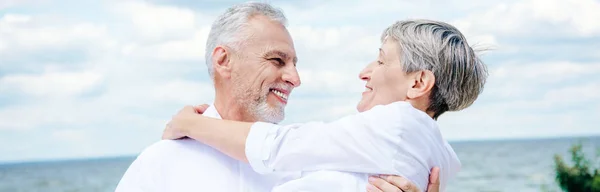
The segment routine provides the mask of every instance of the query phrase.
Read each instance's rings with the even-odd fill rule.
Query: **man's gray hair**
[[[251,34],[244,34],[246,28],[249,20],[253,17],[259,15],[265,16],[287,27],[287,20],[282,10],[277,9],[266,3],[254,2],[247,2],[245,3],[237,4],[227,9],[225,13],[221,14],[213,23],[206,43],[205,59],[209,74],[212,80],[214,78],[212,58],[212,52],[217,45],[225,45],[234,49],[238,48]]]
[[[458,29],[449,24],[442,22],[427,20],[405,20],[399,21],[385,29],[381,37],[382,43],[386,38],[395,40],[400,48],[400,59],[404,71],[408,73],[424,70],[432,71],[435,77],[435,83],[432,89],[430,97],[430,104],[427,110],[434,113],[434,119],[436,119],[442,114],[447,111],[457,111],[469,107],[477,98],[482,91],[488,75],[486,66],[469,45],[466,39]]]

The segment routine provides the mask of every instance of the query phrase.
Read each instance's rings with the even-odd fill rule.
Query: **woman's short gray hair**
[[[426,111],[434,112],[434,119],[436,119],[442,114],[447,111],[457,111],[469,107],[477,98],[482,91],[488,75],[487,69],[485,65],[472,48],[468,44],[466,39],[458,29],[449,24],[443,22],[427,20],[405,20],[397,22],[385,29],[381,37],[382,43],[386,38],[395,40],[400,48],[400,58],[402,66],[405,72],[409,73],[424,70],[428,70],[434,73],[435,79],[435,83],[430,96],[430,105]]]
[[[287,25],[287,20],[282,10],[274,8],[274,7],[266,3],[254,2],[247,2],[245,3],[237,4],[227,9],[225,13],[221,14],[213,23],[206,43],[205,56],[206,65],[211,79],[214,78],[212,58],[212,52],[217,45],[226,45],[234,49],[241,45],[242,42],[252,34],[245,34],[244,31],[246,29],[249,19],[258,15],[263,15],[285,26]]]

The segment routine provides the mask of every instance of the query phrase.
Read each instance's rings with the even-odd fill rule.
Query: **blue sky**
[[[0,2],[0,161],[19,161],[125,155],[134,155],[160,138],[163,127],[170,117],[184,105],[211,102],[214,93],[204,65],[204,47],[210,24],[216,16],[237,1],[131,0],[84,1],[10,0]],[[358,71],[376,57],[380,32],[398,19],[423,18],[445,21],[458,27],[467,37],[470,44],[493,49],[481,54],[490,69],[490,76],[484,92],[471,108],[443,115],[439,121],[444,136],[450,141],[600,135],[600,21],[600,2],[596,0],[563,1],[559,0],[508,0],[489,2],[427,0],[423,1],[394,0],[347,1],[272,1],[272,5],[283,8],[289,20],[289,29],[294,39],[299,59],[298,67],[303,83],[290,97],[285,123],[313,120],[330,120],[353,113],[365,84],[358,79]]]

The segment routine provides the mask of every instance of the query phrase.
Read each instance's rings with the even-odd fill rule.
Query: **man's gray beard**
[[[241,83],[244,81],[238,81],[234,84],[236,85],[236,89],[234,90],[237,102],[238,102],[244,111],[248,114],[255,118],[255,120],[265,122],[273,123],[277,123],[281,122],[284,118],[284,105],[273,107],[269,106],[266,100],[267,99],[268,91],[266,94],[258,92],[261,90],[248,90],[246,83]],[[263,90],[266,89],[268,90],[268,88],[263,88]]]
[[[281,122],[284,118],[284,110],[283,106],[271,107],[269,105],[266,101],[266,96],[262,96],[261,98],[260,96],[259,102],[254,103],[255,105],[247,109],[254,109],[249,111],[255,117],[260,121],[264,122],[275,123],[275,124]]]

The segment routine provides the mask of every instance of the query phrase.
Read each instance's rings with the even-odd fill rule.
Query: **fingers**
[[[371,184],[367,184],[367,192],[384,192],[382,191],[378,188],[375,186]]]
[[[167,123],[164,130],[163,131],[162,138],[163,140],[167,140],[172,139],[172,135],[170,129],[170,123]]]
[[[192,121],[190,117],[197,117],[196,114],[198,113],[196,107],[197,107],[204,112],[209,105],[204,105],[194,106],[188,105],[179,110],[179,112],[173,116],[171,120],[166,125],[162,134],[161,138],[165,140],[170,139],[179,139],[185,137],[184,131],[185,131],[184,127],[189,127],[190,121]]]
[[[209,105],[207,104],[202,104],[194,107],[196,112],[197,113],[202,114],[208,109]]]
[[[390,176],[385,176],[382,178],[386,179],[384,180],[391,184],[405,192],[420,192],[421,190],[416,187],[414,183],[411,182],[407,179],[401,176],[389,175]]]
[[[188,105],[181,109],[177,114],[193,112],[195,113],[202,114],[208,109],[209,105],[207,104],[202,104],[200,105],[194,106]]]
[[[397,187],[393,185],[387,181],[381,178],[372,176],[368,178],[369,184],[370,184],[379,189],[379,191],[386,192],[401,192],[400,188]],[[376,189],[375,191],[377,191]]]
[[[174,117],[180,114],[188,113],[191,112],[195,112],[195,107],[190,105],[186,105],[175,114]]]
[[[183,110],[183,111],[188,112],[195,112],[196,111],[194,106],[188,105],[184,107]]]
[[[439,180],[439,176],[440,168],[438,167],[433,167],[430,174],[429,183],[427,189],[428,192],[439,192],[440,185]]]

